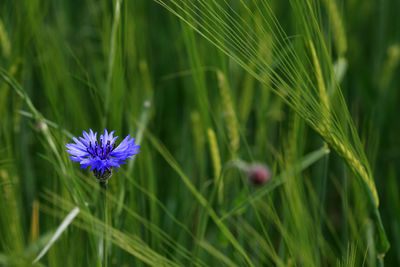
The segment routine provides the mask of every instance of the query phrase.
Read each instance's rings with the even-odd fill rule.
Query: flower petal
[[[128,135],[111,153],[110,155],[117,158],[121,160],[124,160],[140,152],[137,150],[141,147],[139,146],[134,144],[135,139],[133,138],[129,139],[130,137],[130,135]]]

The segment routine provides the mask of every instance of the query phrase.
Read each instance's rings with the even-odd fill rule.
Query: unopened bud
[[[249,182],[253,184],[254,185],[259,186],[263,185],[267,183],[271,180],[272,176],[272,172],[270,170],[267,165],[260,163],[254,163],[250,164],[245,162],[241,160],[236,160],[231,162],[231,164],[235,167],[242,171],[246,176]]]
[[[41,132],[41,131],[45,131],[48,128],[46,123],[45,123],[41,121],[36,121],[38,122],[35,122],[34,126],[36,131]]]
[[[271,172],[267,166],[260,164],[251,164],[253,165],[249,165],[246,172],[249,180],[251,183],[258,186],[263,185],[269,182],[272,176]]]

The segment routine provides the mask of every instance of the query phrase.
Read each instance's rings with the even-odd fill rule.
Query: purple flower
[[[124,160],[128,159],[140,152],[137,150],[141,147],[133,142],[136,140],[129,135],[116,147],[115,142],[118,136],[114,137],[114,130],[110,134],[105,128],[104,135],[100,135],[100,143],[97,139],[97,131],[95,134],[90,128],[89,133],[83,131],[83,138],[81,137],[77,138],[73,136],[74,143],[68,143],[65,145],[69,154],[71,154],[70,158],[74,161],[79,161],[81,165],[81,169],[91,166],[90,170],[93,171],[96,178],[101,181],[107,181],[111,176],[113,167],[117,170],[120,166],[120,164],[125,164]]]

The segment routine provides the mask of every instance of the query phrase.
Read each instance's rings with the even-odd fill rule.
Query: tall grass
[[[363,266],[397,266],[400,262],[399,205],[397,174],[399,157],[397,111],[399,57],[399,23],[396,19],[397,1],[322,1],[308,0],[272,1],[141,0],[135,1],[6,1],[0,3],[0,233],[0,265],[11,266],[216,266]],[[132,134],[142,151],[112,176],[105,195],[88,170],[82,170],[69,160],[64,145],[84,130],[102,131],[105,126],[121,136]],[[259,187],[252,184],[242,167],[255,162],[266,165],[273,174],[270,182]],[[107,203],[106,215],[102,212],[100,203]]]

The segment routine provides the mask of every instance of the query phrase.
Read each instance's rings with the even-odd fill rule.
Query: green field
[[[0,8],[0,266],[317,266],[400,266],[400,197],[399,193],[400,153],[399,93],[400,79],[400,1],[395,0],[102,0],[1,0]],[[130,133],[141,151],[113,174],[105,188],[91,172],[70,159],[65,145],[91,128],[100,135],[105,128],[119,136],[117,145]],[[256,177],[269,178],[257,184]]]

